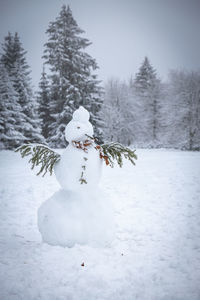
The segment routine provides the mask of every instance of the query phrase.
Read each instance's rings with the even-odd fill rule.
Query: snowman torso
[[[101,167],[102,162],[99,157],[98,152],[93,146],[88,149],[87,153],[82,150],[83,149],[78,149],[72,145],[69,145],[64,151],[59,162],[57,164],[54,169],[56,177],[62,188],[68,190],[79,190],[77,189],[96,187],[98,184],[100,179]],[[85,179],[87,183],[81,183],[81,178]]]
[[[70,121],[66,127],[65,131],[65,135],[66,139],[69,143],[68,147],[64,151],[59,162],[56,164],[54,169],[56,177],[62,188],[66,190],[76,190],[89,188],[97,186],[99,182],[101,170],[101,166],[102,162],[99,156],[99,152],[95,149],[95,145],[94,141],[90,146],[87,147],[86,151],[75,147],[74,142],[80,142],[84,143],[88,136],[93,136],[93,129],[91,124],[89,121],[89,114],[82,106],[74,113],[72,121]]]

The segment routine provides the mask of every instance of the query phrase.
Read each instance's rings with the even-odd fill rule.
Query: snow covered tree
[[[24,115],[21,111],[21,107],[18,102],[18,95],[15,90],[13,86],[12,81],[9,76],[7,70],[1,62],[0,64],[0,149],[12,149],[19,146],[27,140],[23,133],[23,128],[25,120],[24,119]]]
[[[173,146],[177,148],[192,150],[196,150],[200,149],[200,72],[191,72],[172,70],[169,75],[168,90],[168,100],[167,102],[169,107],[166,122],[168,134],[168,144]]]
[[[31,85],[30,73],[30,69],[27,63],[25,55],[26,55],[26,51],[23,48],[19,38],[18,33],[15,33],[14,37],[9,33],[7,37],[5,37],[5,41],[3,45],[3,52],[1,58],[1,62],[7,70],[9,78],[12,80],[12,84],[17,96],[17,101],[21,108],[21,112],[24,114],[23,118],[24,122],[23,123],[24,125],[21,132],[25,138],[29,141],[34,142],[38,142],[43,140],[42,136],[40,133],[38,118],[36,111],[36,105]]]
[[[125,82],[121,82],[117,79],[111,79],[106,83],[105,88],[104,101],[102,106],[101,115],[102,119],[104,122],[104,136],[105,140],[117,141],[126,145],[130,145],[134,140],[134,122],[132,104],[130,100],[130,95],[128,87]]]
[[[51,119],[49,106],[49,102],[50,96],[49,89],[50,89],[48,80],[47,75],[45,71],[44,64],[41,78],[39,84],[39,90],[37,94],[38,108],[39,118],[40,116],[41,122],[42,134],[46,140],[48,137],[48,127],[51,123]]]
[[[70,8],[63,5],[58,17],[57,17],[55,21],[51,22],[46,32],[48,35],[48,41],[45,45],[44,56],[45,62],[49,67],[50,74],[49,76],[51,89],[50,90],[50,97],[49,106],[52,119],[53,117],[53,122],[49,126],[49,144],[56,146],[64,146],[65,144],[63,132],[66,125],[71,119],[73,111],[81,105],[90,111],[91,117],[91,121],[95,127],[95,133],[98,134],[98,128],[100,124],[98,113],[101,107],[101,90],[97,76],[92,74],[98,67],[94,59],[83,50],[91,44],[87,39],[79,36],[85,32],[81,29],[80,29],[72,15],[72,12]]]
[[[1,61],[2,63],[5,67],[9,75],[10,75],[13,68],[13,64],[15,63],[15,57],[13,49],[14,45],[13,41],[13,37],[11,33],[9,31],[8,34],[4,39],[4,43],[2,45],[3,52],[1,56]]]
[[[191,72],[191,81],[190,88],[193,87],[192,89],[192,93],[190,93],[190,101],[192,108],[192,112],[190,115],[191,119],[190,126],[190,148],[193,150],[200,150],[200,71],[196,71],[198,72]]]
[[[136,75],[132,86],[134,98],[136,102],[137,108],[137,115],[139,116],[138,123],[138,134],[139,144],[142,146],[152,147],[153,146],[157,146],[159,142],[158,140],[159,122],[159,101],[161,89],[161,84],[159,79],[157,78],[156,71],[152,66],[149,61],[149,60],[146,56],[144,60],[139,70],[139,71]]]

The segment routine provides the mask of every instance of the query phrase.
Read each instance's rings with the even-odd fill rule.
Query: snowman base
[[[76,244],[86,244],[96,247],[103,246],[101,247],[110,246],[115,236],[114,229],[114,215],[111,203],[99,189],[92,193],[86,189],[81,192],[70,191],[62,189],[53,194],[53,196],[44,202],[38,210],[38,227],[42,237],[43,241],[51,245],[58,245],[64,247],[72,247]]]

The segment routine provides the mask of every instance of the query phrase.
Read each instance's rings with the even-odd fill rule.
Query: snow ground
[[[50,246],[41,242],[41,238],[37,228],[37,210],[41,203],[55,192],[59,187],[54,176],[39,177],[34,175],[25,159],[21,159],[19,154],[8,151],[0,151],[0,300],[18,299],[29,300],[35,299],[56,300],[133,300],[137,299],[146,300],[200,300],[200,157],[200,153],[168,150],[137,150],[138,158],[136,168],[126,162],[121,170],[117,167],[113,169],[105,166],[101,184],[104,190],[112,199],[115,210],[117,229],[117,236],[110,248],[95,248],[77,245],[72,248],[62,248],[58,246]]]

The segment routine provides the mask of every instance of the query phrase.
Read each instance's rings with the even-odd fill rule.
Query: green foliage
[[[114,161],[116,160],[119,166],[122,167],[123,163],[123,156],[126,160],[127,159],[134,165],[135,165],[134,158],[135,160],[137,159],[137,155],[135,153],[136,150],[131,150],[130,148],[126,147],[119,143],[115,142],[110,142],[112,143],[109,143],[101,145],[101,146],[103,150],[104,157],[107,157],[109,164],[112,167],[114,167]]]
[[[81,176],[79,180],[81,184],[87,184],[87,181],[84,177],[84,173],[82,170],[81,175]],[[82,166],[82,168],[85,170],[85,168],[83,168],[84,167],[86,166]]]
[[[84,184],[82,183],[87,184],[87,181],[84,177],[84,171],[86,170],[86,166],[84,164],[82,167],[83,171],[81,172],[81,176],[79,180],[81,184]]]
[[[29,161],[32,164],[31,169],[34,169],[35,165],[41,167],[37,175],[39,175],[43,173],[43,177],[48,171],[52,175],[54,165],[60,160],[60,154],[51,149],[47,146],[40,144],[23,144],[22,146],[18,147],[15,151],[20,153],[23,158],[27,156],[31,157]],[[123,164],[123,158],[128,159],[134,166],[136,158],[137,160],[137,156],[135,153],[136,150],[131,150],[130,148],[126,147],[119,143],[112,142],[105,144],[96,146],[94,149],[99,150],[100,158],[105,159],[106,165],[114,166],[115,159],[121,168]],[[84,178],[86,167],[85,165],[81,165],[82,169],[81,176],[79,180],[81,184],[87,184],[87,180]],[[87,157],[84,157],[84,160],[87,161]]]
[[[40,171],[36,174],[39,175],[43,172],[43,177],[49,171],[51,176],[52,174],[53,168],[56,162],[57,163],[60,159],[60,154],[57,153],[46,146],[38,144],[24,144],[16,149],[15,151],[20,153],[23,159],[26,156],[31,156],[30,160],[28,161],[33,164],[32,165],[31,169],[32,169],[36,166],[40,166]]]

